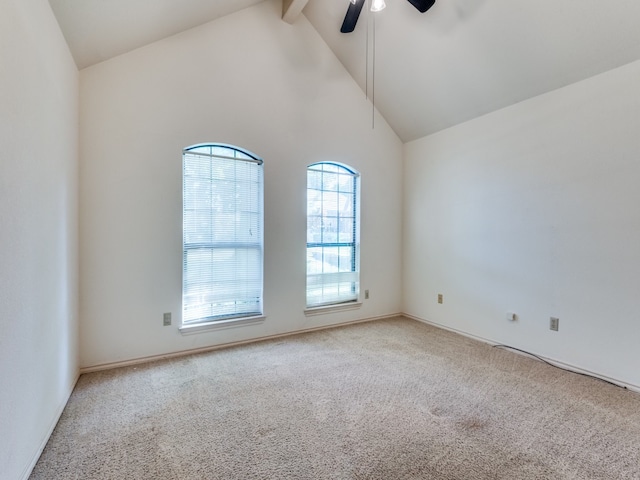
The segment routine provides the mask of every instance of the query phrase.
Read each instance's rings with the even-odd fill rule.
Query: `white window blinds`
[[[357,301],[359,292],[359,175],[351,169],[337,163],[319,163],[308,166],[307,173],[307,283],[306,294],[308,307],[312,307]]]
[[[183,326],[262,314],[263,270],[263,171],[262,160],[242,150],[227,145],[201,145],[184,150],[183,156]]]

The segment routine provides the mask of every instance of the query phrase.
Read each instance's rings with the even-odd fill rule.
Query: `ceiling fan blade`
[[[422,13],[426,12],[429,9],[434,5],[435,1],[436,0],[408,0],[412,5]]]
[[[342,25],[340,32],[345,33],[353,32],[355,28],[358,19],[361,11],[366,0],[356,0],[356,4],[349,2],[349,6]]]

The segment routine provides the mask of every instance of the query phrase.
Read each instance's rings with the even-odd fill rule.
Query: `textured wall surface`
[[[640,285],[640,190],[637,183],[640,176],[640,61],[625,66],[405,145],[404,254],[404,311],[437,324],[541,354],[640,387],[638,290]],[[549,331],[550,316],[560,318],[559,332]],[[519,320],[508,323],[505,312],[516,312]],[[437,304],[437,293],[444,294],[444,304]]]
[[[402,147],[398,137],[379,116],[374,130],[371,126],[372,105],[304,17],[291,26],[281,20],[281,3],[268,1],[81,71],[81,343],[81,363],[83,367],[178,351],[400,312]],[[181,268],[182,148],[204,142],[230,143],[247,149],[265,159],[265,285],[264,308],[267,319],[263,324],[183,336],[178,331],[181,308]],[[306,218],[306,165],[323,160],[339,161],[361,172],[362,197],[361,246],[361,289],[370,289],[371,296],[359,309],[305,318]],[[162,327],[163,312],[173,312],[173,326]]]
[[[47,1],[8,0],[0,3],[0,180],[0,344],[0,477],[13,480],[24,477],[29,471],[58,417],[77,378],[78,366],[78,234],[77,217],[78,73]]]

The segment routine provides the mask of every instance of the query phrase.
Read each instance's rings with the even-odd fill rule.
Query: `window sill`
[[[362,306],[362,302],[357,301],[353,302],[331,305],[321,306],[315,307],[311,307],[304,310],[305,316],[310,316],[319,315],[357,309]]]
[[[263,323],[267,316],[262,315],[260,316],[244,317],[212,322],[189,325],[179,327],[179,330],[182,335],[188,335],[210,331],[258,324]]]

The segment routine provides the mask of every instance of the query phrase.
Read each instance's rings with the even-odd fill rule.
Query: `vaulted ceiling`
[[[350,0],[283,0],[289,21],[295,21],[300,9],[362,88],[375,95],[375,105],[403,141],[409,141],[625,64],[640,59],[640,0],[437,0],[435,6],[422,15],[405,0],[387,0],[387,9],[372,15],[364,8],[355,31],[349,35],[338,32]],[[49,0],[79,68],[83,68],[152,42],[255,4],[263,0]],[[375,63],[373,57],[373,18],[375,14]]]

